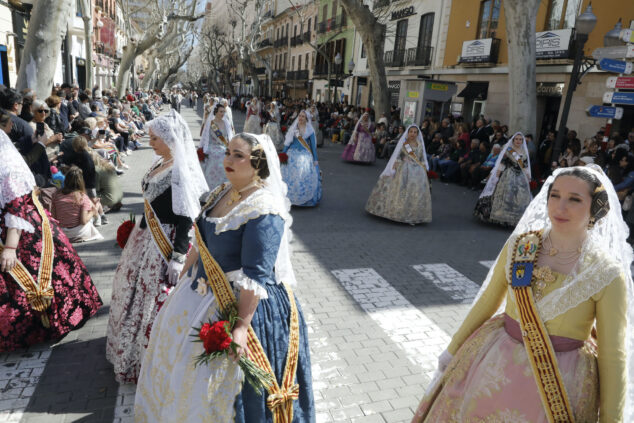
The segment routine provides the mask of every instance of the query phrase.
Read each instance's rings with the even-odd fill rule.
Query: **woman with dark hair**
[[[232,126],[226,114],[226,107],[219,103],[216,103],[204,126],[199,146],[202,150],[204,157],[201,166],[209,189],[212,190],[224,182],[226,182],[226,177],[222,164],[228,143],[233,135]]]
[[[218,423],[239,422],[315,422],[315,414],[307,328],[301,308],[291,288],[296,282],[289,255],[290,203],[285,194],[286,186],[282,180],[277,152],[269,136],[240,133],[230,141],[224,161],[229,183],[220,185],[210,194],[196,222],[197,248],[190,251],[181,280],[157,316],[140,374],[135,401],[135,416],[152,422],[201,421]],[[242,374],[234,358],[218,357],[198,366],[192,365],[193,360],[204,351],[203,344],[195,341],[197,327],[218,319],[219,312],[235,305],[239,316],[231,332],[237,356],[247,355],[270,365],[266,371],[275,382],[260,394],[242,380]]]
[[[97,312],[102,302],[85,266],[66,236],[41,204],[35,190],[35,181],[32,173],[4,131],[0,131],[0,155],[2,162],[0,171],[0,352],[7,352],[63,337],[69,332],[80,327]]]
[[[632,247],[627,243],[628,229],[621,216],[619,201],[613,186],[601,169],[594,165],[557,169],[530,204],[491,269],[469,313],[438,361],[438,370],[415,415],[413,422],[478,421],[632,422],[634,418],[634,362],[631,357],[634,347],[634,299],[631,269]]]

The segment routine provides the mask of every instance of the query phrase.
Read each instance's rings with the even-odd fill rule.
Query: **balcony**
[[[405,49],[396,49],[398,50],[389,51],[385,52],[384,58],[385,66],[388,67],[400,67],[404,66],[405,60]]]
[[[258,48],[262,49],[268,47],[272,46],[271,40],[267,38],[260,41]]]
[[[257,75],[262,75],[266,74],[266,68],[264,67],[257,67],[255,70]]]
[[[286,73],[286,77],[287,81],[303,81],[308,80],[309,75],[309,71],[307,70],[299,70],[295,71],[289,71]]]
[[[343,28],[347,26],[347,15],[343,14],[330,19],[320,22],[318,26],[318,33],[324,33],[337,30]]]
[[[284,37],[282,37],[277,40],[275,40],[274,45],[275,48],[283,47],[287,47],[288,45],[288,37],[286,36]]]
[[[324,62],[322,63],[318,63],[313,71],[313,77],[315,78],[319,76],[325,79],[328,74],[328,64]],[[337,74],[343,74],[343,63],[338,66],[333,62],[331,70],[331,77],[333,77]]]
[[[389,6],[390,2],[390,0],[376,0],[374,3],[373,10]]]
[[[407,49],[406,58],[406,66],[430,66],[432,61],[433,53],[433,47],[429,46],[418,46],[420,47]]]

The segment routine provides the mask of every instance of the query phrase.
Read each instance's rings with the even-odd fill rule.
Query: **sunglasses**
[[[48,110],[37,110],[37,112],[42,113],[46,113],[44,114],[51,112]]]

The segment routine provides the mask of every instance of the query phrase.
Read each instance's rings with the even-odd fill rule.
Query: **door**
[[[408,20],[404,19],[397,22],[396,35],[394,48],[393,59],[393,66],[403,66],[404,59],[405,53],[405,48],[407,36],[407,32]]]
[[[544,139],[546,135],[549,130],[555,130],[557,122],[561,100],[561,97],[546,97],[546,98],[539,138],[536,140],[539,142]]]

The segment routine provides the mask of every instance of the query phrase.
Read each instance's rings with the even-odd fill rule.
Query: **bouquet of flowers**
[[[207,156],[207,154],[205,154],[202,148],[203,147],[201,147],[196,150],[198,156],[199,162],[203,162]]]
[[[427,173],[429,179],[438,179],[439,176],[438,175],[435,171],[431,170],[428,170]]]
[[[117,232],[116,240],[118,245],[123,249],[124,248],[131,233],[135,226],[135,217],[131,212],[130,219],[125,221],[118,227]]]
[[[285,153],[278,153],[279,160],[281,164],[287,164],[288,160],[288,155]]]
[[[535,180],[531,180],[529,183],[530,190],[533,191],[537,189],[538,187],[538,182]]]
[[[224,357],[229,360],[230,353],[237,356],[237,348],[240,346],[234,342],[232,338],[232,331],[239,318],[237,310],[237,304],[234,304],[229,311],[220,313],[220,320],[214,322],[210,321],[204,324],[199,328],[194,328],[196,333],[190,336],[197,338],[194,342],[203,342],[204,352],[199,355],[195,358],[195,367],[204,364],[208,364],[211,360]],[[272,375],[259,367],[249,358],[245,355],[241,355],[239,359],[238,364],[243,373],[246,380],[253,388],[256,392],[261,393],[269,386],[273,384]]]

